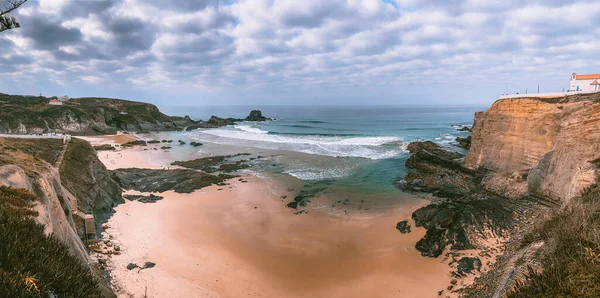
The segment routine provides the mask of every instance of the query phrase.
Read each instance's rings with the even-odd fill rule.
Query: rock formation
[[[471,148],[465,159],[465,166],[471,169],[482,167],[493,171],[499,175],[522,175],[526,177],[528,193],[551,198],[566,203],[594,184],[598,167],[592,162],[600,157],[600,131],[597,126],[600,121],[600,93],[595,93],[583,96],[579,95],[555,99],[540,99],[532,98],[504,99],[496,102],[487,111],[475,114]]]

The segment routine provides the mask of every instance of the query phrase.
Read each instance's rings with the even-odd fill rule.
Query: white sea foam
[[[338,169],[332,168],[334,169],[305,169],[289,170],[284,172],[301,180],[307,181],[312,180],[323,180],[339,178],[348,176],[352,173],[346,169]]]
[[[268,131],[264,131],[258,128],[249,126],[241,125],[237,125],[233,127],[239,130],[248,132],[253,133],[264,134],[268,134]]]
[[[206,141],[215,143],[248,146],[267,149],[286,150],[321,155],[340,157],[360,157],[372,159],[382,159],[395,157],[402,153],[407,148],[402,139],[395,137],[356,137],[336,136],[302,135],[271,134],[258,128],[244,125],[236,125],[238,126],[214,129],[200,130],[190,133],[190,138],[200,141]]]

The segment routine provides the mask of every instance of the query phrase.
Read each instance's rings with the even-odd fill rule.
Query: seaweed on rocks
[[[121,181],[123,188],[127,189],[131,189],[143,192],[162,192],[170,190],[180,193],[190,193],[198,189],[223,182],[226,180],[236,177],[234,176],[225,174],[213,175],[197,171],[184,169],[164,170],[144,169],[132,168],[126,169],[118,169],[114,171]]]
[[[411,228],[410,225],[407,220],[404,220],[397,223],[396,228],[397,229],[403,234],[409,233],[411,232]]]
[[[293,198],[295,199],[287,204],[286,203],[286,207],[296,209],[300,206],[302,207],[306,207],[307,203],[319,193],[326,189],[326,187],[321,185],[315,185],[309,184],[304,186],[302,190]]]
[[[245,160],[241,160],[233,162],[229,162],[228,159],[249,155],[246,153],[239,153],[241,154],[232,155],[205,157],[197,159],[186,161],[176,161],[170,164],[196,170],[200,170],[207,173],[211,173],[219,171],[228,173],[248,168],[248,165],[244,164]]]

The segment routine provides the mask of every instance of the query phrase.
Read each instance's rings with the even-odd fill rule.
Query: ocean
[[[251,162],[249,170],[257,174],[266,173],[280,177],[300,180],[305,185],[319,193],[327,193],[336,200],[355,196],[363,200],[374,196],[396,195],[398,191],[393,182],[406,174],[405,162],[408,157],[407,145],[414,140],[429,140],[454,150],[462,150],[453,146],[456,136],[467,136],[468,132],[458,131],[459,126],[471,126],[475,111],[483,111],[486,107],[468,106],[346,106],[266,106],[262,107],[235,106],[173,107],[160,107],[166,114],[183,116],[188,115],[193,119],[208,119],[212,114],[222,117],[245,118],[252,109],[260,109],[264,116],[275,119],[267,122],[242,122],[237,125],[213,129],[201,129],[189,132],[161,133],[155,138],[180,139],[187,142],[194,141],[205,143],[200,147],[173,148],[172,153],[174,159],[190,159],[201,156],[246,153],[252,153],[261,157]]]

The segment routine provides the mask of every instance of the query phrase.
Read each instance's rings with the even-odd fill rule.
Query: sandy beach
[[[116,207],[116,212],[109,220],[103,236],[120,247],[120,255],[111,255],[108,264],[113,285],[120,297],[230,297],[438,297],[438,291],[448,286],[450,267],[440,258],[436,259],[421,257],[414,245],[425,233],[425,229],[413,227],[413,232],[403,235],[394,228],[398,221],[410,218],[411,212],[427,202],[414,197],[405,204],[390,209],[340,215],[313,208],[306,214],[294,214],[295,210],[286,208],[281,196],[293,196],[293,190],[273,179],[247,176],[244,182],[233,179],[230,185],[207,187],[190,194],[180,194],[170,191],[159,194],[165,198],[153,204],[130,201]],[[129,149],[115,152],[99,152],[101,159],[109,168],[130,167],[161,167],[146,162],[149,154],[160,154],[149,150]],[[125,268],[130,262],[141,266],[146,262],[154,262],[156,267],[139,271]]]

